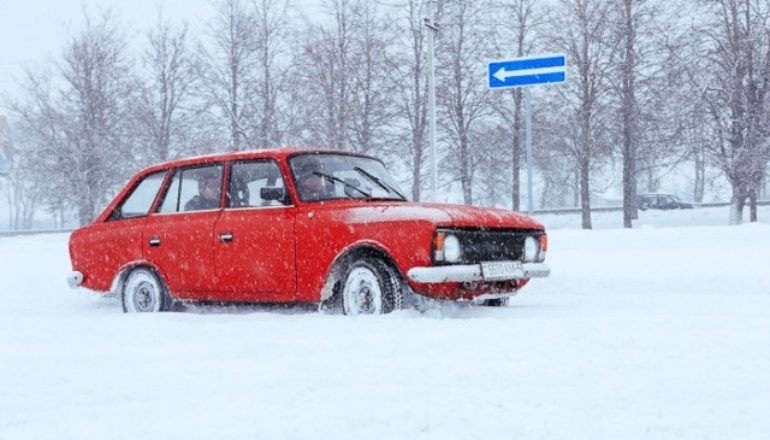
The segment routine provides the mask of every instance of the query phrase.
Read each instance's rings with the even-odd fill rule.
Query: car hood
[[[543,225],[526,215],[507,210],[486,208],[466,205],[436,204],[427,204],[426,206],[442,210],[451,217],[453,226],[462,227],[507,228],[544,229]]]
[[[505,228],[544,229],[544,226],[526,215],[506,210],[485,208],[463,205],[406,202],[396,204],[389,202],[356,207],[347,211],[347,222],[351,223],[402,220],[425,221],[438,226],[449,226],[475,228]]]

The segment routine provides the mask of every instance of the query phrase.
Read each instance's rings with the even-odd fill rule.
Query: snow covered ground
[[[640,229],[575,230],[565,217],[543,219],[550,228],[552,277],[534,281],[505,309],[443,306],[423,314],[410,310],[382,317],[358,318],[321,315],[306,309],[191,307],[187,312],[150,315],[123,315],[117,301],[67,289],[63,279],[69,268],[65,235],[0,238],[0,439],[279,438],[332,439],[398,438],[641,439],[770,439],[770,224],[725,227],[726,210],[695,210],[683,221],[681,212],[644,214]]]

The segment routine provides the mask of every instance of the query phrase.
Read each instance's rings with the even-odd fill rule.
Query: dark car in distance
[[[691,203],[683,202],[675,195],[664,193],[646,193],[636,195],[636,201],[638,209],[642,210],[653,209],[665,210],[684,209],[693,209],[694,205]]]

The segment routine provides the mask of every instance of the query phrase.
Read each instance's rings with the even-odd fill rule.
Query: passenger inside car
[[[220,202],[220,181],[216,176],[210,175],[205,175],[198,182],[199,194],[188,201],[185,205],[184,210],[189,211],[207,210],[219,208]]]

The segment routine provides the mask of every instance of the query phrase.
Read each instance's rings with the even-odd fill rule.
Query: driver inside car
[[[320,161],[314,158],[306,161],[299,167],[297,174],[298,190],[303,200],[308,201],[315,201],[334,197],[329,192],[325,179],[322,174]]]

